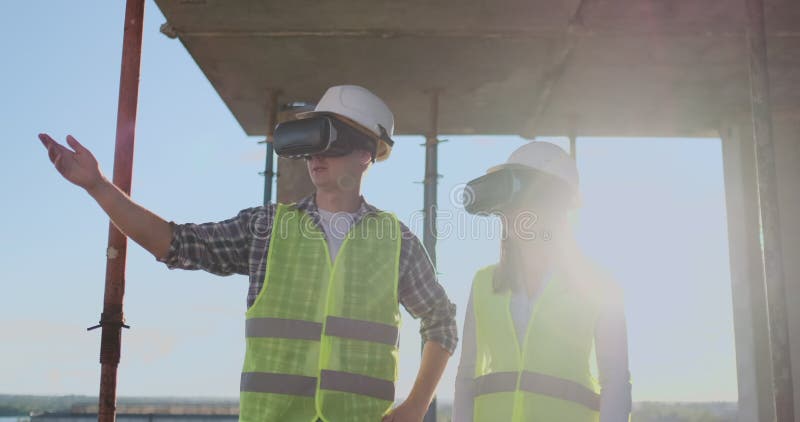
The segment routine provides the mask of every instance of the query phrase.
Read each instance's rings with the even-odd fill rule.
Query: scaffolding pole
[[[274,146],[273,142],[275,125],[277,125],[277,116],[278,110],[277,99],[280,93],[279,91],[278,90],[267,90],[267,125],[266,136],[264,140],[259,143],[266,143],[265,170],[259,174],[265,176],[263,204],[266,205],[272,201],[272,189],[273,179],[275,174],[274,169]]]
[[[763,259],[768,309],[770,350],[772,361],[774,399],[777,422],[794,422],[794,401],[787,306],[778,204],[777,181],[772,133],[772,122],[770,106],[769,78],[767,58],[763,0],[745,0],[748,20],[747,35],[749,58],[751,101],[751,108],[753,124],[753,134],[756,146],[757,180],[763,244]]]
[[[578,139],[574,136],[570,136],[569,138],[570,144],[570,152],[569,150],[570,155],[573,160],[577,160],[577,145],[576,140]]]
[[[115,420],[116,404],[117,369],[120,360],[121,346],[121,330],[125,326],[123,312],[127,242],[126,236],[111,222],[109,228],[105,284],[104,307],[98,327],[102,327],[100,356],[101,374],[98,413],[98,421],[103,422],[111,422]],[[130,196],[131,186],[141,55],[144,9],[144,0],[127,0],[126,6],[120,79],[116,139],[113,175],[113,183],[124,192]]]
[[[569,132],[568,136],[570,145],[569,153],[573,160],[577,161],[577,117],[571,116],[569,120]]]
[[[430,122],[429,131],[426,137],[426,142],[424,190],[424,217],[423,244],[435,268],[436,264],[436,245],[437,233],[436,222],[438,171],[438,122],[439,90],[431,90],[430,95]],[[434,397],[424,418],[424,422],[436,422],[436,398]],[[424,348],[424,343],[420,346]]]

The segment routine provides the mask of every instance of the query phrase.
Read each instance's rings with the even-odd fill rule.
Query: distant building
[[[172,414],[121,414],[117,413],[116,420],[122,422],[170,422],[181,421],[204,422],[238,421],[238,415],[202,415],[186,414],[182,415]],[[63,413],[47,413],[36,416],[31,416],[30,421],[33,422],[95,422],[99,419],[97,414],[78,414],[65,412]]]
[[[188,404],[121,404],[117,406],[116,420],[122,422],[168,422],[181,421],[204,422],[238,421],[238,406],[233,404],[203,404],[192,403]],[[98,407],[95,403],[90,405],[73,405],[70,412],[49,412],[38,415],[31,415],[30,422],[93,422],[98,420]]]

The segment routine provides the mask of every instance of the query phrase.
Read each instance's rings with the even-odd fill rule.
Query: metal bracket
[[[437,145],[440,144],[447,142],[449,142],[449,139],[439,139],[437,138],[435,142]],[[426,139],[426,142],[421,144],[418,145],[425,148],[428,144],[428,141]]]
[[[179,36],[178,32],[172,25],[167,22],[164,22],[160,27],[160,32],[166,36],[171,39],[175,39]]]
[[[427,182],[424,180],[420,181],[415,181],[412,183],[419,184],[424,184]],[[437,179],[441,179],[445,176],[442,174],[437,174]]]
[[[102,312],[100,320],[98,324],[87,328],[87,331],[95,330],[95,329],[107,326],[118,326],[123,328],[130,329],[130,326],[125,324],[124,316],[120,312],[119,314],[107,315]]]

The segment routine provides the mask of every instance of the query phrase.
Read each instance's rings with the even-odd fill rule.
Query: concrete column
[[[775,420],[767,307],[760,234],[760,226],[756,177],[756,161],[752,127],[749,122],[727,124],[721,131],[729,243],[730,271],[731,275],[738,385],[739,422],[770,422]],[[738,122],[748,122],[743,119]]]
[[[279,157],[277,169],[278,176],[277,181],[277,201],[281,203],[288,203],[295,202],[308,195],[314,191],[314,187],[309,176],[305,159],[298,160]]]
[[[783,265],[786,288],[787,309],[789,322],[789,334],[791,353],[792,377],[794,388],[794,408],[800,410],[800,219],[800,149],[800,114],[780,113],[775,112],[773,116],[773,141],[775,152],[775,162],[777,177],[778,201],[783,258]],[[796,412],[795,421],[800,422],[800,412]]]

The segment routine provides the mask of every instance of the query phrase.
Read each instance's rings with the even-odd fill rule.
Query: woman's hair
[[[492,283],[494,292],[501,293],[522,287],[524,280],[520,276],[522,257],[522,252],[509,231],[515,227],[515,222],[508,221],[508,215],[503,219],[500,253],[500,259],[494,271]],[[563,212],[566,218],[571,209],[572,200],[575,192],[562,181],[554,178],[543,178],[541,176],[522,193],[516,202],[518,208],[531,209],[544,204],[559,212]],[[553,256],[558,262],[554,263],[557,267],[565,260],[577,253],[577,248],[573,239],[557,239],[558,245],[552,245],[560,250]],[[560,233],[560,236],[573,236],[566,226],[567,231]]]
[[[561,233],[563,239],[556,245],[552,246],[558,249],[551,256],[553,267],[563,278],[563,280],[579,291],[587,291],[588,283],[591,284],[594,272],[594,266],[588,258],[582,252],[568,227],[565,232]],[[493,272],[492,281],[493,292],[501,294],[510,291],[516,291],[524,288],[525,280],[521,264],[524,258],[518,244],[505,235],[501,241],[501,250],[500,259]]]
[[[493,273],[492,285],[495,293],[503,293],[517,288],[521,286],[521,280],[519,279],[518,266],[520,252],[516,246],[512,243],[507,233],[507,228],[505,224],[503,227],[503,235],[501,239],[500,259]]]

